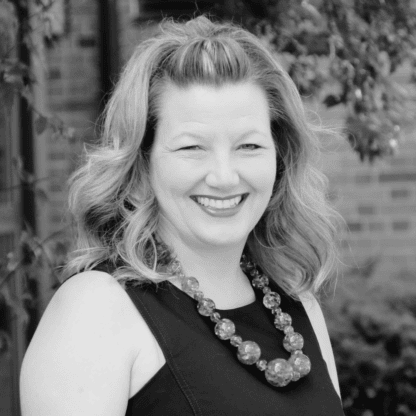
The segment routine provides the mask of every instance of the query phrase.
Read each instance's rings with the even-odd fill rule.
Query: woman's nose
[[[213,160],[212,165],[209,172],[206,177],[206,182],[208,186],[218,188],[222,188],[231,189],[238,185],[239,181],[239,176],[236,168],[233,164],[231,158],[227,155],[222,154]]]

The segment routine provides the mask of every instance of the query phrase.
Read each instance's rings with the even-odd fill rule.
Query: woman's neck
[[[205,249],[192,247],[183,243],[182,241],[164,241],[174,249],[174,254],[182,265],[183,272],[187,276],[193,276],[200,282],[200,290],[204,293],[205,297],[211,298],[219,309],[227,309],[242,306],[251,302],[255,299],[254,291],[247,277],[241,269],[240,264],[240,260],[244,245],[228,247],[210,247]],[[180,287],[180,283],[179,279],[173,279],[170,281],[178,287]]]

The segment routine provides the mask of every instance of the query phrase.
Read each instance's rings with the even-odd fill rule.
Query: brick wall
[[[76,165],[84,142],[90,142],[94,136],[95,123],[98,115],[100,92],[100,77],[99,64],[98,2],[89,0],[71,0],[67,9],[68,33],[46,52],[47,64],[47,108],[53,113],[59,116],[67,126],[75,128],[75,138],[69,141],[49,134],[46,143],[47,164],[48,164],[47,176],[51,178],[48,182],[47,190],[49,202],[45,207],[48,211],[46,222],[43,226],[42,233],[48,235],[62,228],[65,224],[67,195],[65,181]]]
[[[330,182],[330,195],[335,205],[346,221],[348,229],[343,233],[343,260],[347,268],[356,266],[361,267],[370,259],[377,259],[376,275],[387,277],[402,271],[416,271],[416,142],[415,135],[416,123],[408,121],[402,128],[402,137],[397,155],[371,164],[360,162],[357,155],[351,151],[349,144],[342,140],[329,144],[325,143],[324,168]],[[341,125],[343,114],[342,109],[326,110],[320,108],[320,114],[325,124]]]

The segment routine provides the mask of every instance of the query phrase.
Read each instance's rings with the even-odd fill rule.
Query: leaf
[[[3,81],[8,84],[12,86],[19,91],[23,89],[24,87],[23,77],[21,75],[17,74],[9,73],[5,73],[3,77]]]
[[[341,103],[341,97],[338,95],[330,94],[328,95],[327,95],[323,101],[323,105],[324,103],[328,109],[329,108],[332,107]]]
[[[31,89],[29,85],[26,85],[20,92],[21,96],[26,99],[27,102],[30,107],[33,107],[34,101],[34,97]]]
[[[43,202],[48,202],[49,199],[47,194],[45,190],[37,187],[36,189],[35,187],[35,194],[37,198],[38,198],[40,202],[45,203]]]
[[[0,20],[1,34],[0,53],[1,55],[8,54],[12,48],[15,42],[18,26],[18,22],[15,8],[13,3],[9,1],[0,1]]]
[[[6,270],[9,272],[14,272],[17,268],[19,264],[19,260],[16,257],[15,253],[11,252],[7,254],[7,259]]]
[[[67,127],[69,128],[66,128],[64,132],[64,136],[66,139],[70,139],[74,138],[75,134],[75,129],[71,127]]]
[[[45,117],[41,115],[35,120],[34,124],[36,133],[39,135],[43,133],[48,127],[48,119]]]
[[[2,330],[0,330],[0,356],[3,354],[7,351],[9,351],[12,345],[12,341],[10,336],[6,331]]]
[[[29,321],[29,315],[21,301],[21,299],[15,297],[13,293],[11,293],[10,289],[7,285],[2,287],[1,292],[2,298],[6,306],[10,309],[14,316],[20,318],[23,324],[27,324]]]
[[[21,157],[19,155],[18,157],[14,157],[12,160],[13,165],[16,170],[18,175],[22,182],[26,183],[27,184],[32,184],[34,180],[34,175],[26,171],[24,168],[23,162]]]

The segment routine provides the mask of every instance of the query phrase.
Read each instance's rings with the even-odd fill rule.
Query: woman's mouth
[[[249,194],[241,194],[241,195],[226,199],[217,199],[211,198],[204,196],[192,196],[191,198],[207,212],[211,214],[224,213],[232,213],[237,212],[236,208],[239,208],[242,203],[244,202],[248,195]]]

